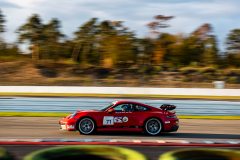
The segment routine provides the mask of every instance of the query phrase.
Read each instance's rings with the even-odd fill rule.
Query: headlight
[[[69,119],[73,118],[74,117],[79,113],[76,112],[72,114]]]

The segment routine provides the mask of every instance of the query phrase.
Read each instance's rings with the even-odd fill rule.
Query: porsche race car
[[[117,101],[109,104],[96,110],[91,110],[85,111],[87,110],[78,111],[60,120],[59,123],[61,127],[60,129],[64,130],[73,131],[78,130],[82,134],[89,135],[87,134],[92,134],[97,131],[135,131],[144,132],[150,135],[157,135],[163,132],[168,132],[177,131],[179,127],[179,118],[175,115],[176,111],[172,111],[177,107],[173,105],[164,104],[158,108],[145,104],[136,102],[128,101]]]

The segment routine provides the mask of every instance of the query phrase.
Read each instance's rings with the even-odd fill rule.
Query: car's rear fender
[[[162,131],[164,131],[164,123],[162,122],[164,122],[160,117],[152,116],[150,117],[149,117],[146,119],[145,119],[142,127],[144,128],[144,126],[147,120],[151,118],[155,118],[159,120],[160,120],[160,121],[162,125]]]

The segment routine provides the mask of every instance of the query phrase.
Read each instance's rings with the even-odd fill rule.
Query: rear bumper
[[[178,130],[179,126],[172,126],[169,130],[163,131],[166,132],[173,132]]]

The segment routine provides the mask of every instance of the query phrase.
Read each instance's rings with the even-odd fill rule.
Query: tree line
[[[166,23],[175,17],[159,15],[154,16],[154,20],[145,26],[149,28],[149,33],[147,37],[142,38],[138,38],[135,33],[125,26],[122,21],[113,21],[107,20],[99,22],[97,18],[93,18],[80,26],[74,33],[74,38],[70,39],[60,31],[61,23],[58,19],[54,18],[47,23],[45,25],[38,14],[33,14],[24,24],[19,26],[16,30],[18,37],[17,42],[13,44],[6,43],[2,37],[2,33],[6,31],[6,26],[3,24],[7,21],[0,9],[0,56],[17,56],[22,55],[19,49],[19,44],[28,42],[31,53],[32,60],[37,61],[40,59],[50,59],[54,60],[65,59],[71,59],[71,61],[86,65],[91,65],[103,67],[116,67],[128,64],[132,65],[136,64],[141,65],[163,65],[178,68],[191,65],[200,66],[215,66],[219,68],[240,67],[240,29],[231,30],[226,39],[226,52],[220,52],[218,48],[217,36],[214,34],[212,25],[207,23],[201,25],[192,32],[188,34],[184,33],[174,34],[165,33],[161,31],[162,28],[171,27]]]

